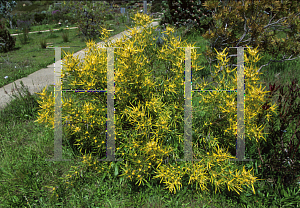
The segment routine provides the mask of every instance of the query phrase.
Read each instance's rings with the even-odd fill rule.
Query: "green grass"
[[[191,185],[184,187],[176,195],[170,194],[168,190],[162,189],[163,185],[157,184],[153,189],[142,187],[138,187],[131,183],[125,183],[115,179],[101,181],[101,178],[94,177],[92,173],[84,173],[85,179],[74,184],[74,188],[70,192],[61,194],[59,202],[50,201],[51,189],[44,186],[55,187],[60,183],[59,177],[63,176],[72,167],[80,164],[78,158],[65,138],[67,134],[63,136],[63,158],[73,160],[64,162],[48,162],[44,160],[54,157],[54,147],[53,143],[54,131],[32,121],[36,119],[38,105],[37,100],[38,96],[27,94],[25,89],[17,99],[13,100],[7,108],[0,112],[0,165],[0,207],[55,207],[59,206],[68,207],[247,207],[283,207],[285,201],[297,201],[299,187],[287,195],[290,197],[284,197],[279,194],[280,189],[274,189],[268,182],[260,181],[255,184],[256,196],[250,192],[242,193],[240,197],[233,193],[224,192],[216,195],[212,190],[208,194],[196,193]],[[300,61],[293,61],[282,64],[278,62],[263,70],[268,74],[261,77],[264,82],[286,83],[296,74],[300,65]],[[47,51],[34,52],[28,45],[22,54],[31,57],[34,53],[36,57],[31,63],[31,70],[25,71],[29,74],[41,68],[35,64],[41,61]],[[187,38],[188,42],[198,42],[194,45],[201,47],[198,53],[202,53],[206,44],[201,37],[192,35]],[[194,76],[204,76],[208,79],[209,71],[208,65],[201,55],[198,65],[205,66],[204,73]],[[10,56],[10,62],[14,63],[23,56],[15,51]],[[49,54],[49,62],[53,62],[53,50]],[[51,39],[56,44],[62,44],[61,40]],[[53,86],[48,86],[47,92],[53,92]],[[279,72],[283,75],[277,78],[273,75]],[[248,168],[254,163],[250,162],[245,164]],[[76,92],[71,94],[76,97],[80,98]],[[256,168],[254,174],[258,174]],[[36,35],[31,38],[40,37]],[[68,45],[73,44],[73,40]]]

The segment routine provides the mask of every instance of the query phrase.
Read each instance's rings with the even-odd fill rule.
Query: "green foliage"
[[[0,17],[8,18],[10,15],[10,13],[12,10],[16,5],[17,4],[16,1],[10,1],[4,0],[0,0]]]
[[[40,44],[42,49],[45,49],[47,46],[46,40],[45,39],[41,39],[43,40],[40,40]]]
[[[20,40],[23,45],[28,43],[29,39],[29,30],[26,26],[24,29],[23,27],[23,31],[21,35],[19,35]]]
[[[275,84],[269,84],[270,91],[269,95],[269,99],[276,99],[278,96],[277,102],[279,107],[278,110],[278,114],[274,122],[272,119],[269,123],[270,139],[260,145],[260,152],[259,153],[262,164],[262,173],[266,176],[273,176],[276,183],[277,181],[277,177],[281,177],[285,187],[292,185],[295,185],[296,180],[300,170],[300,165],[299,161],[300,155],[299,147],[300,141],[300,107],[300,102],[295,100],[300,97],[300,88],[296,86],[298,81],[295,78],[290,85],[286,87],[287,91],[284,91],[284,86],[275,86]],[[265,104],[261,107],[265,110],[270,109],[269,105]],[[258,122],[260,122],[264,114],[260,114]]]
[[[40,23],[42,23],[45,18],[46,20],[46,14],[44,13],[36,13],[35,12],[34,17],[35,22]]]
[[[4,20],[1,20],[0,23],[0,51],[3,52],[7,52],[13,50],[15,46],[16,41],[16,37],[11,36],[8,29],[5,27]]]
[[[114,16],[110,13],[106,15],[106,20],[113,20],[114,18]]]
[[[98,2],[93,8],[93,6],[92,2],[86,2],[85,4],[82,2],[78,2],[74,3],[69,3],[69,7],[75,8],[71,11],[76,14],[76,19],[78,23],[78,27],[82,36],[85,40],[98,38],[102,35],[99,31],[100,27],[104,24],[104,12],[106,9],[106,4],[102,2]]]
[[[202,33],[208,30],[210,24],[212,20],[212,14],[210,10],[205,9],[202,5],[202,1],[190,1],[186,0],[178,1],[168,0],[170,1],[163,1],[164,9],[164,15],[160,23],[161,25],[166,23],[172,25],[173,25],[177,28],[184,26],[188,27],[186,32],[189,32],[189,30],[195,27],[196,29]]]
[[[67,20],[72,24],[74,24],[76,21],[76,14],[72,13],[68,13],[64,15],[65,19]]]
[[[161,7],[162,3],[163,2],[167,2],[163,0],[153,0],[152,3],[151,9],[150,11],[151,13],[162,12],[162,5]]]
[[[263,52],[267,52],[277,57],[282,55],[284,57],[280,60],[271,60],[266,64],[260,66],[258,72],[264,67],[275,61],[282,61],[293,60],[292,57],[299,55],[300,39],[299,33],[300,29],[300,20],[299,15],[300,9],[298,1],[278,1],[272,2],[267,0],[259,1],[232,1],[222,4],[218,1],[212,0],[205,1],[204,7],[209,10],[214,10],[213,21],[212,27],[202,36],[210,42],[210,47],[208,47],[204,54],[210,63],[217,61],[216,56],[216,52],[212,49],[222,50],[226,47],[236,47],[248,45],[254,48],[258,47]],[[288,29],[286,39],[279,38],[275,35],[282,29]],[[271,8],[274,14],[271,18],[265,10],[267,8]],[[236,59],[231,59],[229,66],[235,65]]]
[[[11,109],[5,111],[4,110],[5,114],[1,116],[4,116],[8,118],[12,115],[17,119],[20,120],[24,120],[33,118],[35,113],[36,113],[37,108],[34,106],[37,106],[37,102],[36,100],[28,90],[28,87],[25,87],[22,81],[20,82],[21,86],[21,89],[17,88],[16,84],[14,82],[14,88],[17,89],[18,96],[17,94],[12,94],[12,98],[17,100],[19,105],[19,108],[14,109],[14,114],[12,114],[12,111]],[[8,94],[7,91],[4,90],[6,94]]]
[[[67,31],[65,30],[63,30],[62,39],[63,37],[63,42],[68,42],[69,40],[69,36]]]
[[[50,34],[46,37],[49,38],[57,38],[58,36],[52,31],[54,30],[50,28],[49,31],[50,29]]]

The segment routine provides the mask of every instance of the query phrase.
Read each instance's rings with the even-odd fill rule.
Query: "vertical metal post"
[[[147,1],[143,1],[144,14],[147,14]]]
[[[244,100],[245,94],[244,72],[244,47],[229,47],[232,48],[237,48],[237,138],[236,143],[237,141],[236,152],[236,158],[238,159],[233,159],[233,161],[252,161],[252,159],[244,159],[245,157],[245,133],[244,112],[245,104]]]
[[[62,159],[62,124],[61,119],[62,121],[61,111],[62,105],[61,98],[62,100],[61,93],[61,70],[62,66],[61,61],[62,63],[61,56],[61,48],[71,48],[69,47],[55,47],[55,60],[57,64],[54,63],[54,95],[55,99],[54,112],[54,158],[52,159],[46,159],[46,161],[70,161],[70,159]]]
[[[185,100],[184,113],[184,159],[179,159],[176,161],[201,161],[198,159],[193,159],[192,140],[192,83],[191,62],[191,48],[200,48],[198,47],[177,47],[180,48],[185,48],[185,80],[184,87],[185,85],[184,96]]]
[[[107,158],[103,160],[102,159],[98,159],[98,161],[123,161],[122,159],[116,160],[115,157],[115,134],[114,113],[114,95],[115,91],[114,80],[114,48],[121,48],[119,47],[107,47],[107,135],[107,150],[106,154]],[[106,47],[101,47],[104,48]]]

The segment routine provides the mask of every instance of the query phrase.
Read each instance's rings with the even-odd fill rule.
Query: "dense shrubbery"
[[[150,11],[151,13],[162,12],[162,6],[161,5],[162,1],[160,0],[154,0],[152,3],[152,5]]]
[[[300,156],[299,152],[300,138],[300,114],[299,101],[296,103],[296,98],[300,96],[300,89],[297,85],[298,81],[297,79],[293,79],[292,83],[286,87],[269,83],[270,92],[269,95],[270,98],[275,97],[275,95],[279,95],[277,101],[279,108],[279,112],[275,119],[269,121],[269,133],[270,131],[269,139],[258,146],[258,153],[262,164],[261,171],[265,177],[274,177],[274,181],[276,182],[280,176],[285,186],[295,185],[296,180],[300,170],[300,165],[299,160]],[[266,110],[269,109],[270,105],[265,104],[262,109]],[[262,115],[259,114],[258,122],[261,122]]]
[[[93,3],[89,2],[86,3],[82,2],[69,2],[65,1],[67,2],[62,3],[60,7],[55,7],[50,4],[48,10],[44,11],[26,12],[15,14],[12,19],[12,23],[14,27],[19,27],[18,23],[26,22],[30,21],[30,26],[28,27],[43,24],[57,24],[58,22],[65,23],[69,23],[74,24],[80,22],[81,24],[81,32],[83,36],[87,37],[96,36],[100,36],[98,29],[100,29],[101,22],[114,19],[114,16],[111,14],[107,14],[108,5],[105,5],[105,18],[101,9],[105,3],[101,2],[95,3],[93,8]],[[7,21],[5,26],[10,27],[9,22]]]
[[[35,22],[40,23],[42,23],[45,18],[46,20],[46,14],[44,13],[36,13],[35,15],[34,13],[34,18]]]
[[[194,27],[201,32],[203,32],[207,30],[212,22],[212,12],[209,10],[205,9],[202,5],[202,1],[191,1],[183,0],[181,1],[164,1],[162,2],[164,15],[160,23],[160,25],[165,24],[169,24],[175,26],[175,28],[178,28],[182,26],[187,26],[189,30]]]
[[[76,9],[78,13],[78,27],[84,39],[93,39],[97,38],[101,36],[101,32],[99,31],[103,25],[104,23],[104,11],[106,10],[106,6],[105,3],[101,3],[96,6],[93,6],[92,3],[86,3],[84,6],[80,3],[76,5]]]
[[[61,20],[61,14],[60,10],[55,10],[53,11],[52,12],[52,20],[56,21],[55,22],[55,23],[59,21],[60,18]]]
[[[16,40],[16,37],[12,37],[9,32],[6,26],[5,27],[5,22],[2,18],[2,20],[0,20],[0,52],[6,52],[10,51],[14,48]]]
[[[77,20],[76,15],[78,14],[72,9],[75,9],[75,7],[68,4],[62,4],[61,8],[54,8],[53,5],[49,5],[49,9],[46,11],[30,12],[20,13],[13,16],[12,22],[13,26],[18,26],[17,20],[18,21],[31,21],[32,26],[40,24],[58,23],[61,19],[64,23],[67,19],[71,24],[74,24]]]

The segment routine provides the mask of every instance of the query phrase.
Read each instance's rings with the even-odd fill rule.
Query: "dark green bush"
[[[42,49],[45,49],[47,46],[46,40],[45,39],[41,39],[43,40],[40,40],[40,44]]]
[[[46,17],[46,14],[44,13],[38,13],[34,14],[34,19],[37,23],[41,23]]]
[[[76,15],[72,13],[68,13],[64,15],[65,19],[69,21],[67,22],[71,22],[69,23],[74,24],[76,21]]]
[[[270,175],[275,177],[275,183],[280,176],[285,186],[294,185],[300,170],[300,161],[299,163],[300,153],[299,149],[300,141],[300,132],[299,127],[300,113],[299,100],[297,103],[296,100],[300,94],[300,89],[297,85],[298,81],[295,77],[291,84],[285,87],[284,85],[277,85],[269,83],[269,97],[272,99],[278,95],[277,103],[278,107],[278,115],[275,115],[274,122],[272,119],[268,124],[270,133],[266,142],[263,141],[260,146],[263,159],[262,172],[266,177]],[[271,107],[266,104],[261,107],[265,110]],[[292,126],[296,124],[296,127]]]
[[[178,1],[171,0],[167,1],[162,1],[164,15],[160,23],[160,25],[169,24],[175,26],[176,28],[177,29],[183,26],[187,26],[188,30],[195,28],[202,33],[203,32],[207,30],[212,22],[212,12],[204,7],[203,6],[204,1],[190,1],[186,0]]]
[[[16,40],[16,37],[12,37],[9,32],[9,31],[5,25],[5,23],[3,19],[1,20],[0,21],[0,52],[6,52],[10,51],[14,48]]]
[[[162,12],[162,6],[161,5],[162,1],[160,0],[155,0],[152,2],[152,6],[150,10],[151,13]]]
[[[82,37],[86,40],[91,39],[95,40],[101,36],[101,34],[99,31],[103,25],[104,24],[104,20],[103,7],[100,7],[92,9],[92,5],[83,6],[77,5],[78,17],[78,27],[81,33]]]
[[[114,17],[110,12],[107,16],[106,14],[106,19],[109,20],[113,20],[114,18]]]

